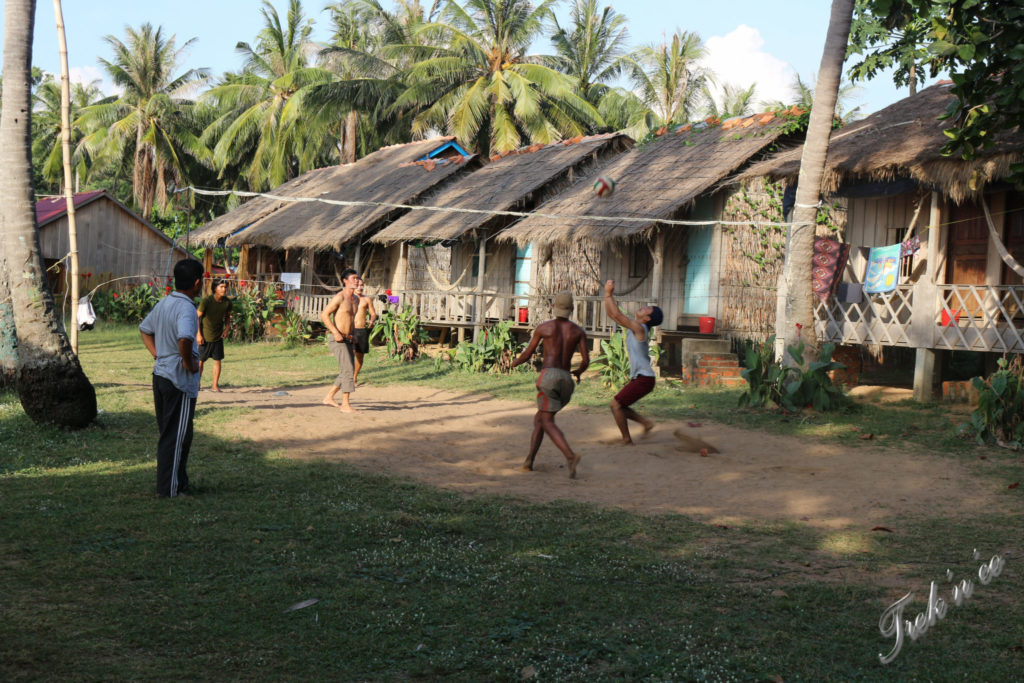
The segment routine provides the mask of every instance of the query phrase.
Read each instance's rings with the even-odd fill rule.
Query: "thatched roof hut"
[[[845,183],[887,181],[910,178],[925,186],[940,189],[957,203],[983,192],[984,184],[1008,176],[1011,164],[1024,160],[1024,133],[1018,128],[996,134],[992,148],[979,151],[977,158],[972,160],[943,156],[940,151],[948,139],[942,131],[951,124],[939,119],[954,98],[947,84],[937,84],[893,104],[832,134],[821,191],[829,195]],[[741,177],[745,179],[765,176],[794,182],[799,175],[801,148],[797,147],[780,153],[747,169]]]
[[[504,211],[520,209],[535,199],[534,195],[551,183],[563,179],[573,182],[574,177],[585,173],[589,165],[623,151],[633,143],[622,133],[609,134],[575,138],[546,145],[534,145],[493,158],[489,164],[439,191],[428,202],[433,205],[485,211],[489,210]],[[508,222],[508,217],[490,214],[431,211],[411,211],[374,236],[371,241],[385,244],[404,241],[457,239],[467,234]]]
[[[593,176],[577,181],[572,187],[541,206],[537,214],[523,219],[499,235],[499,240],[513,240],[520,244],[588,241],[598,243],[616,239],[635,239],[651,233],[659,218],[672,219],[719,182],[732,174],[791,129],[792,119],[786,116],[767,113],[731,119],[724,122],[706,121],[663,132],[658,138],[619,157],[599,169],[600,175],[611,178],[617,184],[613,195],[599,199],[592,190]],[[650,219],[640,221],[591,220],[564,216],[641,217]]]
[[[276,188],[268,194],[278,197],[302,198],[307,201],[290,201],[263,196],[257,197],[211,222],[190,236],[193,242],[208,247],[216,246],[223,239],[228,246],[258,245],[276,249],[310,248],[316,250],[335,249],[406,210],[380,205],[342,205],[327,202],[379,202],[389,204],[409,204],[443,180],[467,166],[468,157],[457,155],[428,160],[427,155],[453,139],[445,137],[385,147],[353,163],[311,171]]]

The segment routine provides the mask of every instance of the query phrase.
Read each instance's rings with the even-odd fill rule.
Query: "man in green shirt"
[[[197,310],[199,321],[199,332],[196,340],[199,346],[200,358],[200,380],[205,361],[213,359],[212,391],[220,393],[219,382],[221,371],[221,362],[224,357],[223,341],[228,331],[232,301],[226,296],[227,286],[225,280],[215,280],[212,294],[202,299]]]

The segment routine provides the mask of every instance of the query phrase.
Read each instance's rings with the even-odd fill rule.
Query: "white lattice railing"
[[[863,344],[956,350],[1024,353],[1024,286],[940,285],[929,287],[907,284],[885,295],[866,295],[859,303],[819,302],[815,309],[815,329],[820,340],[856,345]]]
[[[944,314],[937,322],[935,348],[1003,352],[1024,352],[1024,288],[1012,286],[943,285],[938,288]]]
[[[911,342],[907,332],[912,313],[914,289],[912,285],[901,285],[894,292],[882,296],[866,294],[860,303],[843,303],[832,300],[828,302],[818,302],[815,313],[815,324],[817,337],[843,344],[870,344],[894,346],[910,346]]]

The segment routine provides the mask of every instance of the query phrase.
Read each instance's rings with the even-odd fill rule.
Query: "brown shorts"
[[[543,368],[537,381],[538,394],[537,396],[538,410],[546,412],[556,413],[569,403],[575,388],[575,381],[573,376],[570,372],[556,368]]]
[[[628,407],[651,392],[655,386],[655,377],[644,375],[637,375],[621,389],[614,398],[621,407]]]

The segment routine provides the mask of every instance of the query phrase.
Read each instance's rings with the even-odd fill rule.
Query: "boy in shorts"
[[[537,381],[538,393],[537,397],[538,409],[534,419],[534,426],[529,453],[522,467],[524,471],[532,471],[535,458],[545,433],[567,458],[569,478],[575,478],[580,456],[573,452],[559,427],[555,424],[554,417],[557,412],[567,405],[582,374],[589,366],[589,355],[586,342],[586,333],[581,327],[567,320],[573,309],[573,300],[570,292],[556,294],[553,304],[554,319],[541,323],[535,330],[528,345],[512,364],[513,368],[529,360],[540,342],[544,341],[542,370]],[[581,364],[577,369],[570,372],[572,357],[577,350],[581,356]]]
[[[354,293],[358,300],[353,331],[354,370],[353,383],[358,386],[358,377],[363,364],[363,357],[369,350],[369,334],[378,317],[372,302],[372,298],[364,295],[364,283],[361,277]]]
[[[227,286],[225,280],[217,280],[213,282],[212,294],[202,299],[197,310],[199,321],[199,332],[196,338],[199,348],[199,356],[200,380],[206,360],[212,360],[213,364],[212,384],[211,391],[220,392],[219,384],[222,361],[224,357],[224,340],[229,329],[232,301],[226,296]]]
[[[632,320],[620,310],[614,299],[614,281],[608,280],[605,285],[604,306],[608,316],[626,330],[626,343],[630,364],[630,380],[614,398],[611,403],[611,410],[622,437],[622,445],[633,445],[628,426],[628,419],[643,424],[645,437],[653,428],[654,423],[636,413],[630,406],[653,390],[656,376],[651,363],[649,352],[650,329],[661,324],[663,317],[662,310],[656,306],[648,306],[640,308]]]

